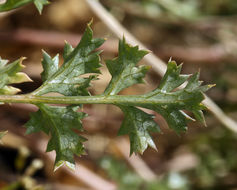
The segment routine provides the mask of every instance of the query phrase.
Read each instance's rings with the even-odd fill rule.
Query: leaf
[[[180,70],[181,72],[182,65],[177,66],[175,62],[175,61],[170,60],[167,66],[167,70],[160,83],[159,88],[160,90],[165,92],[169,92],[173,90],[182,84],[187,80],[190,75],[180,75]]]
[[[120,107],[124,114],[124,120],[120,128],[118,135],[123,135],[128,134],[130,138],[131,147],[130,150],[130,155],[134,152],[138,152],[142,154],[146,149],[147,149],[148,145],[156,150],[156,146],[152,139],[152,138],[149,133],[152,132],[160,132],[160,130],[158,126],[154,120],[153,121],[154,116],[146,113],[134,107],[126,106],[120,106]]]
[[[69,43],[65,42],[64,50],[63,54],[63,58],[66,59],[74,49]]]
[[[184,83],[188,76],[186,75],[179,75],[181,69],[181,65],[179,66],[173,61],[168,62],[168,67],[164,77],[161,81],[160,86],[152,92],[151,92],[142,96],[147,100],[145,101],[151,102],[157,100],[163,101],[161,102],[163,103],[155,105],[149,104],[144,104],[141,106],[153,110],[161,114],[166,120],[170,128],[174,130],[178,133],[182,132],[187,130],[187,122],[193,119],[182,111],[184,110],[193,112],[195,118],[205,124],[202,111],[205,107],[201,103],[204,98],[203,92],[204,92],[212,86],[201,86],[201,82],[198,81],[199,73],[192,75],[188,81],[188,82],[184,88],[176,91],[174,91],[177,87]]]
[[[0,58],[0,77],[1,75],[0,82],[0,94],[3,95],[12,95],[17,93],[21,90],[11,86],[8,85],[15,83],[30,82],[32,81],[25,73],[19,72],[25,66],[21,63],[24,59],[25,58],[21,58],[13,62],[14,63],[6,64],[9,62],[6,60],[4,60]]]
[[[84,153],[84,147],[82,143],[85,141],[85,138],[81,136],[76,134],[73,130],[74,129],[81,131],[83,131],[81,120],[87,115],[82,112],[77,112],[78,107],[74,106],[62,107],[50,106],[43,104],[38,104],[39,110],[36,112],[31,114],[31,119],[26,123],[27,130],[27,134],[33,133],[41,131],[49,135],[50,133],[51,137],[47,147],[47,152],[55,150],[56,151],[55,170],[56,170],[60,167],[65,163],[69,167],[72,169],[75,169],[74,154],[79,155],[79,156]]]
[[[114,95],[121,91],[123,89],[138,83],[144,83],[143,79],[145,75],[149,68],[149,66],[141,66],[137,67],[136,64],[149,52],[142,50],[138,50],[138,46],[133,47],[128,44],[125,42],[125,38],[122,38],[124,39],[119,41],[119,53],[118,57],[113,60],[110,60],[106,61],[106,65],[109,70],[109,71],[112,76],[112,78],[104,93],[106,95]]]
[[[42,78],[44,82],[40,88],[36,90],[33,94],[40,95],[46,94],[50,92],[57,92],[67,96],[86,95],[90,95],[87,89],[90,85],[90,81],[95,79],[97,75],[90,75],[88,78],[79,76],[89,73],[100,73],[99,69],[97,69],[101,66],[100,63],[99,52],[97,51],[93,52],[94,50],[102,45],[105,39],[93,39],[92,36],[93,34],[89,24],[78,46],[74,49],[68,44],[66,43],[63,56],[65,61],[61,67],[58,66],[58,56],[56,56],[52,59],[46,52],[43,52],[43,56],[44,58],[42,62],[44,70],[42,74]]]
[[[125,117],[119,132],[119,134],[128,134],[131,142],[130,149],[130,153],[136,152],[143,153],[149,144],[153,149],[156,146],[148,132],[159,132],[159,128],[155,123],[150,115],[135,107],[141,107],[153,110],[162,115],[165,119],[169,127],[179,134],[179,133],[187,130],[187,125],[188,121],[193,120],[185,111],[189,111],[192,112],[196,119],[205,124],[205,122],[202,111],[205,107],[201,103],[204,98],[203,92],[204,92],[212,86],[201,86],[201,82],[198,80],[199,76],[198,72],[190,77],[190,75],[184,75],[180,74],[182,65],[177,66],[175,61],[170,60],[167,67],[167,70],[158,87],[153,91],[143,95],[134,95],[130,97],[135,101],[131,104],[125,103],[115,103],[123,112]],[[111,96],[115,95],[123,89],[135,84],[143,82],[143,79],[148,68],[143,66],[137,67],[136,65],[147,52],[139,50],[137,46],[134,47],[127,45],[124,38],[119,44],[119,54],[117,58],[106,62],[108,68],[112,76],[112,78],[104,94],[107,96]],[[185,83],[187,81],[185,88],[178,90],[175,89]],[[121,100],[126,97],[121,96]]]
[[[70,44],[66,43],[65,45],[63,54],[64,62],[60,68],[59,65],[59,56],[57,55],[53,58],[44,51],[43,52],[43,58],[42,63],[44,71],[40,74],[44,83],[35,91],[32,94],[39,96],[51,92],[58,92],[65,96],[73,96],[90,95],[87,89],[90,85],[90,81],[96,78],[96,75],[91,75],[87,77],[80,76],[89,73],[100,73],[99,71],[100,63],[99,52],[94,50],[103,44],[104,39],[92,39],[93,34],[89,24],[80,42],[76,48],[72,48]],[[55,150],[56,152],[55,170],[65,163],[71,168],[75,168],[74,160],[73,158],[74,154],[81,155],[85,151],[82,143],[86,140],[80,136],[75,134],[72,129],[82,130],[81,121],[86,115],[85,113],[80,113],[76,112],[77,107],[75,108],[71,106],[65,107],[48,106],[44,104],[38,104],[39,111],[31,115],[31,120],[26,124],[27,128],[27,133],[30,133],[42,131],[47,134],[51,134],[51,138],[48,144],[47,151]]]
[[[43,7],[45,5],[49,4],[49,1],[47,0],[34,0],[34,3],[40,14],[42,13]]]
[[[201,103],[204,98],[204,92],[212,86],[210,85],[201,86],[202,82],[199,79],[199,73],[192,75],[184,75],[180,74],[182,66],[171,60],[168,63],[167,70],[158,87],[152,91],[141,95],[117,95],[120,91],[132,85],[144,82],[144,77],[149,67],[145,66],[137,66],[138,62],[147,54],[147,52],[127,44],[124,38],[119,43],[119,50],[118,57],[112,60],[107,61],[106,64],[112,77],[107,87],[102,95],[98,95],[91,97],[88,90],[91,80],[97,79],[95,73],[100,73],[99,69],[100,65],[99,52],[95,50],[102,45],[104,40],[94,38],[89,24],[80,42],[76,48],[74,48],[66,42],[63,55],[64,63],[59,67],[59,56],[52,57],[43,51],[43,60],[42,62],[44,70],[41,74],[43,83],[39,88],[30,94],[26,95],[10,96],[0,96],[0,98],[6,102],[27,102],[36,104],[40,109],[35,113],[31,114],[31,118],[27,125],[27,133],[37,132],[42,131],[52,137],[48,144],[47,151],[56,150],[55,170],[65,163],[71,168],[75,168],[74,159],[74,154],[80,155],[84,152],[83,143],[86,140],[72,130],[82,131],[81,119],[85,117],[85,113],[76,112],[78,107],[73,106],[61,107],[46,105],[42,103],[66,104],[80,104],[89,103],[112,104],[119,107],[124,112],[124,119],[119,131],[119,135],[128,134],[131,142],[130,149],[130,154],[138,152],[143,153],[148,146],[157,149],[153,140],[150,133],[161,131],[153,118],[153,116],[143,111],[143,108],[152,110],[162,115],[170,128],[179,134],[180,133],[187,130],[187,123],[194,119],[187,114],[192,113],[197,120],[205,124],[205,122],[202,110],[207,108]],[[10,84],[24,81],[28,78],[19,72],[23,67],[21,59],[7,65],[7,60],[0,60],[0,94],[15,93]],[[68,97],[61,97],[41,96],[51,92],[56,92]]]
[[[137,63],[149,52],[143,50],[139,50],[137,46],[133,47],[126,43],[125,38],[119,41],[119,53],[118,57],[112,60],[107,60],[106,64],[109,71],[112,76],[112,78],[104,93],[106,95],[114,95],[118,93],[123,89],[138,83],[143,83],[144,81],[143,79],[145,75],[149,68],[148,66],[142,66],[136,67]],[[151,115],[149,115],[141,110],[132,106],[126,106],[122,105],[124,106],[119,106],[123,112],[125,116],[124,120],[121,126],[119,131],[119,135],[128,134],[130,138],[130,154],[136,152],[143,153],[148,146],[148,145],[155,149],[157,149],[149,133],[150,132],[159,132],[158,126],[153,120]]]
[[[6,2],[2,4],[0,4],[0,12],[7,11],[20,7],[31,2],[33,2],[33,0],[6,0]]]
[[[43,58],[42,62],[43,68],[44,69],[42,73],[41,72],[41,77],[43,81],[45,81],[50,78],[54,74],[56,70],[58,70],[59,61],[59,57],[58,53],[54,58],[49,57],[51,56],[46,53],[48,52],[43,51]]]
[[[2,131],[4,132],[0,132],[0,144],[1,142],[2,137],[6,135],[8,131]]]
[[[0,4],[0,12],[8,11],[14,9],[15,9],[30,3],[34,3],[38,10],[40,14],[41,14],[43,7],[43,6],[48,4],[49,2],[46,0],[6,0],[6,2],[2,4]]]
[[[2,143],[1,139],[6,135],[8,131],[2,131],[4,132],[0,132],[0,144],[2,144]]]

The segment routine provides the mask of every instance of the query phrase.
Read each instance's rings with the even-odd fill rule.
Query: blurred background
[[[129,142],[127,136],[117,137],[117,133],[123,116],[120,110],[113,106],[101,105],[85,105],[84,111],[90,115],[83,121],[85,131],[84,136],[89,140],[85,143],[87,155],[75,158],[77,163],[77,170],[73,172],[64,167],[53,173],[54,154],[45,152],[48,137],[42,134],[24,135],[25,131],[24,124],[28,121],[30,112],[37,111],[33,105],[17,104],[11,105],[2,105],[0,111],[0,129],[10,131],[3,139],[3,143],[0,147],[0,189],[7,190],[13,189],[72,190],[203,190],[237,190],[237,135],[227,129],[215,118],[209,112],[205,112],[207,127],[202,126],[199,122],[190,122],[188,132],[179,136],[170,130],[162,117],[155,113],[157,122],[162,130],[162,134],[154,134],[154,139],[158,148],[158,152],[149,148],[142,156],[138,155],[129,157]],[[160,58],[166,62],[171,57],[179,63],[183,63],[183,73],[193,73],[201,69],[201,79],[206,84],[215,84],[217,85],[206,93],[230,116],[237,121],[237,0],[101,0],[101,2],[112,15],[126,28]],[[13,11],[0,14],[0,56],[4,59],[15,60],[22,56],[27,57],[24,63],[27,67],[23,70],[33,79],[34,83],[24,83],[17,86],[25,93],[31,92],[41,84],[40,74],[42,70],[41,61],[43,48],[52,56],[63,52],[64,40],[76,46],[88,22],[93,18],[93,27],[95,37],[104,37],[108,39],[103,47],[102,62],[117,56],[118,39],[93,13],[84,0],[50,0],[51,4],[44,7],[43,14],[39,15],[34,5],[28,5]],[[139,94],[147,92],[153,89],[159,84],[160,76],[151,69],[146,76],[147,85],[139,84],[124,90],[121,94]],[[108,71],[103,63],[100,80],[94,81],[91,90],[91,94],[98,94],[103,92],[110,78]]]

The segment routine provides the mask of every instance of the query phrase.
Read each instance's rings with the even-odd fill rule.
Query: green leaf
[[[179,67],[174,61],[170,61],[165,75],[160,84],[158,88],[151,92],[141,96],[145,100],[150,103],[144,103],[136,105],[146,108],[151,109],[162,115],[166,120],[170,128],[174,130],[178,133],[182,132],[187,130],[187,122],[193,119],[184,112],[184,110],[188,111],[193,112],[195,118],[205,124],[202,111],[206,107],[201,104],[202,100],[204,100],[204,96],[203,92],[209,89],[212,86],[201,86],[201,82],[197,80],[199,79],[199,74],[197,73],[191,76],[186,85],[183,89],[175,90],[178,86],[183,84],[188,77],[187,75],[179,75],[181,68],[181,64]],[[151,103],[155,101],[159,99],[162,103],[156,105]]]
[[[131,145],[130,146],[130,155],[134,152],[138,152],[142,154],[146,149],[147,149],[148,145],[156,150],[156,146],[152,139],[151,135],[150,137],[150,132],[160,132],[160,130],[158,126],[154,120],[153,121],[154,116],[146,113],[141,110],[134,107],[128,106],[119,106],[123,112],[125,117],[120,129],[118,135],[123,135],[128,134],[129,136]]]
[[[133,47],[128,44],[125,42],[125,38],[122,38],[124,39],[119,41],[119,53],[118,57],[113,60],[110,60],[106,61],[107,68],[108,68],[110,73],[112,76],[112,78],[104,93],[106,95],[114,95],[118,93],[123,89],[138,83],[144,83],[143,79],[146,73],[150,67],[148,66],[141,66],[137,67],[136,64],[149,52],[142,50],[138,50],[138,46]]]
[[[41,74],[43,82],[42,86],[32,93],[38,96],[52,92],[57,92],[63,95],[68,96],[90,95],[87,89],[90,85],[90,81],[96,78],[96,75],[91,75],[88,77],[82,77],[80,76],[89,73],[100,73],[99,71],[100,63],[99,52],[94,50],[103,44],[104,39],[92,39],[93,34],[89,24],[80,42],[76,48],[72,48],[70,44],[66,43],[65,45],[63,54],[64,62],[60,68],[59,65],[59,56],[57,55],[53,58],[44,51],[43,52],[43,58],[42,63],[44,71]],[[28,133],[43,131],[47,134],[51,134],[51,138],[48,144],[47,151],[56,150],[55,170],[65,163],[71,168],[75,169],[73,154],[80,155],[85,152],[82,143],[86,140],[80,136],[75,134],[72,129],[82,130],[81,119],[85,117],[86,113],[80,113],[76,112],[75,108],[71,106],[67,107],[62,107],[48,106],[44,104],[38,104],[39,111],[31,115],[31,120],[26,124]]]
[[[84,147],[82,143],[85,141],[85,138],[81,136],[76,134],[73,130],[74,129],[81,131],[83,131],[81,120],[87,115],[82,112],[77,112],[78,107],[73,106],[63,107],[50,106],[43,104],[38,104],[39,110],[36,112],[31,114],[31,119],[26,123],[27,130],[27,134],[35,132],[43,131],[45,133],[49,135],[50,133],[51,137],[47,147],[47,152],[55,150],[56,151],[55,170],[62,166],[64,163],[72,169],[75,169],[74,154],[79,155],[79,156],[84,153]]]
[[[119,41],[119,52],[118,57],[112,60],[106,61],[107,68],[112,76],[112,78],[104,93],[106,95],[114,95],[118,93],[123,89],[138,83],[143,83],[144,81],[143,79],[145,75],[149,68],[148,66],[136,66],[137,64],[148,52],[143,50],[139,50],[137,46],[133,47],[126,43],[125,38]],[[126,106],[122,105],[124,106],[119,106],[123,112],[125,116],[124,120],[119,131],[119,135],[128,134],[130,138],[130,154],[136,152],[143,153],[148,146],[148,145],[155,149],[156,147],[149,132],[159,132],[159,129],[157,125],[153,120],[151,115],[149,115],[141,110],[132,106]]]
[[[202,110],[207,108],[201,103],[204,98],[204,92],[212,86],[210,85],[201,86],[202,82],[199,79],[199,73],[192,75],[184,75],[180,74],[182,65],[177,66],[176,62],[169,60],[167,70],[158,87],[152,91],[141,95],[117,95],[120,91],[132,85],[144,82],[144,77],[149,67],[145,66],[137,66],[138,62],[147,54],[147,52],[127,44],[125,39],[120,40],[118,57],[112,60],[107,61],[106,64],[112,77],[103,95],[89,96],[88,88],[91,81],[97,77],[94,73],[99,73],[100,62],[99,53],[96,49],[102,45],[104,41],[103,39],[93,39],[92,31],[89,24],[78,46],[74,48],[68,43],[65,44],[63,56],[64,61],[61,67],[59,64],[59,56],[52,57],[43,51],[43,60],[42,62],[44,70],[41,74],[43,83],[39,88],[30,94],[14,96],[0,96],[0,100],[4,102],[32,103],[37,105],[40,109],[35,113],[31,114],[31,119],[27,124],[27,133],[37,132],[42,131],[52,136],[48,144],[47,151],[56,150],[55,170],[65,163],[71,168],[75,168],[74,159],[74,154],[81,155],[84,151],[83,144],[84,138],[76,134],[73,130],[77,130],[82,131],[81,120],[85,117],[85,113],[76,112],[77,107],[73,106],[64,107],[48,106],[43,103],[81,105],[86,103],[95,104],[112,104],[119,107],[124,112],[124,120],[119,131],[119,135],[128,134],[131,142],[130,149],[130,154],[138,152],[143,153],[148,146],[157,149],[151,137],[151,132],[160,132],[160,129],[153,119],[153,116],[143,111],[143,108],[152,110],[162,115],[171,129],[179,133],[187,130],[187,123],[193,119],[187,114],[191,112],[197,120],[205,124],[205,122]],[[6,60],[0,60],[0,94],[13,94],[17,92],[10,84],[29,80],[26,75],[19,72],[23,67],[20,59],[8,65]],[[51,92],[56,92],[65,95],[56,97],[48,96],[41,96]]]
[[[190,77],[190,75],[181,75],[180,73],[182,65],[177,66],[175,61],[170,60],[167,67],[167,70],[158,87],[153,91],[143,95],[130,96],[134,98],[134,103],[129,105],[128,103],[123,104],[115,102],[114,104],[121,108],[124,113],[125,117],[119,132],[119,134],[128,134],[131,142],[130,153],[136,152],[143,153],[149,144],[153,149],[156,146],[148,132],[159,132],[159,128],[155,123],[150,115],[136,107],[141,107],[150,109],[155,111],[163,116],[167,122],[168,126],[179,134],[179,133],[187,130],[187,125],[188,121],[193,120],[185,111],[192,112],[196,119],[205,124],[205,122],[202,111],[205,107],[201,103],[204,98],[203,92],[205,92],[211,86],[201,86],[201,82],[198,80],[199,76],[198,72]],[[105,96],[112,96],[117,94],[123,89],[135,84],[143,82],[143,79],[148,68],[143,66],[137,67],[137,64],[147,52],[139,50],[137,46],[133,47],[127,44],[124,38],[119,44],[119,54],[116,59],[107,61],[106,64],[112,76],[112,78],[108,86],[104,92]],[[175,89],[185,83],[187,81],[185,88],[178,90]],[[124,98],[121,95],[121,100]]]
[[[49,2],[46,0],[6,0],[6,2],[2,4],[0,4],[0,12],[8,11],[14,9],[15,9],[30,3],[34,3],[38,10],[40,14],[41,14],[43,7],[43,6],[48,4]]]
[[[63,55],[64,61],[66,58],[66,56],[67,58],[74,49],[69,43],[65,42],[64,50]]]
[[[34,3],[40,14],[42,13],[43,7],[45,5],[49,4],[49,1],[47,0],[34,0]]]
[[[7,11],[17,8],[29,3],[33,2],[33,0],[6,0],[6,2],[2,4],[0,4],[0,12]]]
[[[53,59],[46,53],[48,52],[43,51],[43,58],[42,62],[43,68],[44,69],[42,73],[41,72],[41,77],[43,81],[45,81],[51,77],[52,77],[52,76],[55,72],[56,71],[58,70],[59,60],[59,55],[56,55]]]
[[[8,85],[15,83],[29,82],[33,81],[24,73],[20,72],[24,66],[22,63],[22,62],[24,59],[25,58],[21,58],[13,62],[14,63],[6,64],[9,62],[6,60],[4,60],[0,58],[0,77],[1,75],[0,82],[0,94],[5,95],[12,95],[17,93],[21,90],[14,87]]]
[[[189,75],[180,75],[180,70],[181,72],[182,65],[177,66],[175,62],[175,61],[170,60],[167,67],[167,70],[160,83],[159,88],[162,91],[169,92],[173,90],[182,84],[188,79]]]
[[[44,82],[42,86],[33,93],[34,94],[39,95],[46,94],[50,92],[57,92],[67,96],[86,95],[90,95],[87,89],[90,85],[90,81],[95,79],[97,75],[91,75],[88,77],[79,77],[82,75],[89,73],[100,73],[98,68],[101,66],[100,62],[99,51],[93,51],[102,45],[105,39],[92,39],[93,34],[89,24],[78,46],[74,49],[68,44],[66,43],[63,56],[65,61],[61,67],[58,66],[58,56],[56,56],[52,59],[46,52],[43,52],[43,56],[44,58],[42,62],[44,70],[42,74],[42,78]]]
[[[7,134],[8,131],[0,132],[0,140],[2,139],[3,136],[5,136]],[[1,141],[0,141],[1,142]]]

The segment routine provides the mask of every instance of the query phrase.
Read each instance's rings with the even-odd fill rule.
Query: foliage
[[[163,177],[151,182],[144,182],[136,173],[129,169],[125,162],[112,157],[106,156],[101,159],[100,165],[105,171],[108,176],[118,184],[119,189],[127,189],[131,190],[136,189],[154,190],[159,189],[165,190],[180,189],[194,189],[201,190],[205,189],[214,190],[218,190],[229,189],[236,186],[236,178],[237,164],[236,155],[237,157],[236,149],[237,135],[220,126],[219,127],[209,128],[207,134],[202,131],[193,134],[193,136],[188,136],[189,141],[182,145],[182,149],[191,150],[192,153],[198,160],[195,167],[182,171],[182,173],[168,173],[163,171],[162,174],[166,177]],[[180,188],[174,188],[172,184],[180,184]]]
[[[157,21],[166,25],[171,23],[171,27],[175,22],[175,26],[177,30],[177,23],[183,27],[184,22],[187,23],[193,24],[201,22],[207,20],[208,24],[213,17],[217,16],[218,23],[221,19],[221,17],[235,16],[237,9],[237,4],[235,0],[198,0],[200,1],[194,0],[139,0],[141,1],[133,0],[110,0],[112,1],[105,0],[101,0],[103,4],[111,8],[117,6],[120,11],[123,12],[125,11],[128,15],[133,15],[133,16],[142,18],[144,23],[144,18],[147,19],[155,25],[158,25]],[[136,19],[132,22],[135,23]],[[136,7],[136,9],[133,8]]]
[[[10,86],[9,85],[9,84],[16,83],[28,82],[32,80],[24,73],[18,71],[20,71],[25,66],[21,63],[24,59],[25,58],[21,58],[17,60],[12,63],[7,65],[8,61],[0,58],[0,74],[1,78],[0,83],[0,94],[9,95],[10,93],[10,95],[18,93],[20,90],[14,87]]]
[[[76,129],[82,131],[81,119],[83,119],[87,114],[80,112],[76,112],[79,107],[72,106],[64,107],[48,106],[44,104],[38,104],[39,111],[31,114],[31,120],[26,124],[27,130],[27,134],[41,131],[41,130],[47,134],[51,134],[51,138],[49,142],[47,147],[47,151],[55,150],[56,152],[55,170],[61,166],[65,163],[70,169],[75,169],[74,162],[74,154],[79,155],[84,154],[84,148],[82,143],[86,140],[82,137],[73,132],[72,129]]]
[[[23,67],[21,63],[23,59],[18,60],[10,64],[6,65],[6,61],[1,61],[2,68],[1,71],[1,92],[0,101],[5,103],[10,102],[16,102],[31,103],[37,105],[40,110],[35,113],[31,114],[31,119],[26,125],[27,129],[27,133],[37,132],[42,131],[52,136],[48,144],[47,151],[51,151],[55,150],[57,154],[55,164],[55,169],[59,168],[62,164],[66,163],[71,168],[75,168],[73,156],[84,154],[84,149],[83,144],[84,138],[76,134],[72,129],[83,131],[81,120],[87,115],[82,112],[77,112],[79,106],[87,103],[112,104],[119,107],[125,115],[124,120],[119,131],[119,135],[128,134],[131,142],[130,155],[134,152],[143,153],[148,146],[156,148],[150,133],[155,132],[160,132],[159,127],[153,119],[155,117],[145,112],[141,108],[153,110],[163,116],[166,120],[170,128],[179,133],[187,130],[187,121],[194,120],[183,111],[188,111],[192,112],[195,118],[205,124],[202,111],[205,107],[201,103],[204,98],[203,92],[205,92],[211,85],[201,86],[200,80],[198,82],[199,74],[189,75],[180,75],[182,65],[177,66],[175,62],[170,59],[166,73],[157,88],[150,92],[142,95],[117,95],[120,91],[135,84],[144,82],[144,77],[149,67],[147,66],[137,66],[138,62],[148,53],[143,50],[139,50],[137,46],[133,47],[126,43],[125,39],[120,40],[119,45],[119,53],[117,58],[106,62],[107,67],[112,77],[108,85],[103,94],[99,95],[91,96],[88,90],[91,81],[96,79],[99,72],[100,62],[99,51],[95,50],[103,44],[104,39],[95,39],[89,24],[78,46],[73,48],[66,42],[63,55],[64,63],[59,67],[59,60],[58,55],[52,58],[47,53],[43,51],[43,58],[42,62],[44,70],[41,74],[43,83],[40,87],[30,94],[14,96],[7,96],[4,94],[13,94],[17,92],[14,88],[8,85],[13,83],[29,81],[29,78],[24,74],[18,72]],[[74,104],[70,106],[51,106],[46,104]],[[51,92],[56,92],[64,96],[46,96]],[[178,90],[175,89],[186,82],[185,87]]]
[[[0,12],[12,10],[30,3],[34,3],[40,14],[42,13],[43,7],[45,5],[49,4],[49,1],[45,0],[6,0],[6,2],[2,4],[0,4]]]
[[[224,128],[219,127],[217,128],[210,128],[208,133],[202,134],[196,134],[192,139],[188,146],[197,157],[199,161],[198,165],[190,171],[185,173],[189,176],[190,181],[193,181],[195,186],[201,189],[226,189],[227,183],[226,179],[236,178],[237,167],[237,163],[236,156],[237,156],[236,149],[237,135],[231,132]],[[229,183],[230,187],[232,182],[235,184],[235,180]]]
[[[78,77],[87,73],[99,73],[100,62],[99,55],[97,55],[101,52],[93,52],[94,50],[102,45],[104,41],[103,39],[92,39],[92,30],[88,27],[85,32],[78,46],[74,49],[68,44],[65,45],[63,59],[64,57],[64,63],[59,69],[58,66],[59,60],[57,56],[52,59],[46,52],[43,52],[44,59],[42,63],[44,68],[44,70],[41,75],[42,75],[43,83],[41,87],[36,90],[33,94],[38,95],[42,95],[51,92],[57,92],[66,96],[72,96],[89,95],[87,88],[89,87],[90,81],[96,78],[94,74],[87,78],[83,77]]]
[[[127,189],[128,190],[155,190],[159,189],[166,190],[188,190],[189,186],[185,178],[185,177],[178,173],[171,173],[165,176],[158,180],[159,179],[152,181],[145,181],[139,176],[134,172],[128,168],[126,164],[122,161],[115,158],[106,156],[102,158],[100,162],[100,166],[105,170],[108,176],[118,184],[118,189],[121,190]]]
[[[3,131],[5,132],[0,132],[0,140],[1,140],[2,137],[6,135],[7,131]],[[1,142],[2,141],[0,141],[0,142]]]

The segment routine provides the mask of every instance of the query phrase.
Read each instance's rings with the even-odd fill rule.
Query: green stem
[[[37,104],[41,103],[52,104],[117,104],[134,106],[138,105],[149,104],[164,104],[177,103],[175,102],[171,102],[168,100],[162,100],[156,99],[148,100],[140,95],[139,96],[135,95],[127,95],[129,96],[122,95],[118,95],[108,96],[104,95],[88,96],[71,96],[67,97],[63,96],[39,96],[28,94],[24,95],[0,95],[0,102],[9,103],[26,103]]]

